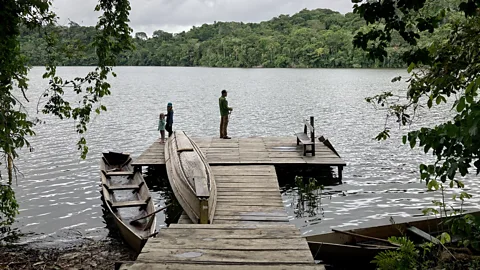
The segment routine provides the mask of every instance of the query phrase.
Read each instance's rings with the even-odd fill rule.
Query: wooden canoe
[[[443,222],[446,218],[430,218],[422,220],[393,224],[349,230],[341,232],[340,231],[322,234],[305,236],[315,260],[321,260],[323,263],[332,264],[336,266],[352,266],[366,268],[375,266],[371,262],[377,254],[383,251],[391,249],[397,249],[397,247],[387,243],[387,239],[392,236],[400,237],[406,235],[411,239],[419,239],[419,236],[412,233],[408,228],[416,228],[431,235],[436,235],[449,229]],[[471,213],[473,215],[480,216],[480,211]]]
[[[143,178],[141,171],[134,171],[131,164],[132,160],[129,154],[110,152],[103,154],[100,165],[101,172],[102,192],[106,207],[114,217],[115,223],[124,241],[133,249],[139,253],[147,241],[149,237],[153,236],[156,228],[156,219],[155,214],[149,217],[135,222],[130,222],[136,219],[147,215],[154,212],[155,208],[148,188]]]
[[[165,145],[165,158],[168,178],[173,191],[179,203],[193,223],[200,223],[205,224],[213,222],[216,203],[216,187],[214,177],[209,165],[203,153],[193,140],[192,140],[182,131],[176,131],[168,139]]]

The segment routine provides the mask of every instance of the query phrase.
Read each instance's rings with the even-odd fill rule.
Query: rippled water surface
[[[301,130],[301,118],[312,115],[316,117],[317,130],[331,141],[348,165],[344,170],[344,181],[341,185],[325,187],[315,202],[301,212],[296,187],[285,187],[283,197],[286,208],[294,223],[306,234],[329,231],[333,227],[369,226],[388,222],[389,216],[399,221],[420,215],[422,209],[431,205],[431,201],[440,194],[428,193],[418,179],[417,169],[420,161],[427,161],[429,157],[416,150],[410,150],[400,142],[400,131],[385,143],[371,140],[385,123],[384,114],[373,110],[364,98],[387,90],[400,90],[406,85],[390,83],[393,77],[407,74],[402,70],[302,69],[227,69],[193,68],[120,67],[115,69],[118,75],[112,82],[112,95],[101,101],[108,107],[108,111],[95,118],[90,126],[87,138],[90,150],[87,160],[80,160],[75,143],[77,139],[73,121],[60,121],[54,118],[36,114],[37,99],[48,84],[41,79],[42,67],[31,70],[29,95],[31,102],[27,106],[31,117],[39,117],[46,122],[36,126],[37,136],[30,139],[35,151],[23,151],[17,165],[22,173],[15,188],[20,205],[20,213],[16,227],[25,233],[34,233],[23,238],[28,241],[67,241],[79,236],[97,238],[104,238],[108,233],[103,216],[99,190],[99,159],[102,151],[108,150],[130,152],[135,159],[158,137],[157,126],[158,113],[165,112],[167,102],[173,102],[175,111],[174,128],[181,129],[194,136],[217,136],[219,123],[218,98],[222,89],[229,89],[229,103],[235,108],[230,121],[229,135],[237,137],[260,136],[292,136],[294,130]],[[85,67],[61,67],[58,72],[67,77],[84,76],[91,68]],[[438,110],[418,118],[418,123],[433,124],[444,118],[447,112]],[[472,194],[479,194],[478,179],[472,176],[464,181]],[[156,206],[164,206],[163,191],[153,191]],[[464,208],[478,208],[478,200],[474,198]],[[164,217],[160,212],[158,228],[165,226]],[[396,130],[393,121],[390,126]]]

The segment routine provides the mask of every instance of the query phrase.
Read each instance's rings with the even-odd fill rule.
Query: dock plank
[[[121,266],[119,270],[124,270],[128,269],[133,270],[182,270],[186,269],[195,270],[222,270],[226,269],[231,270],[246,270],[244,269],[253,270],[293,270],[291,269],[300,270],[325,270],[324,265],[296,264],[266,265],[264,264],[213,264],[212,262],[208,262],[203,264],[191,264],[187,265],[180,263],[171,262],[158,264],[154,263],[145,263],[133,262],[131,263],[127,263]]]
[[[268,263],[274,261],[278,263],[291,263],[289,264],[304,263],[313,264],[312,255],[304,250],[278,250],[274,251],[256,250],[222,250],[192,249],[187,250],[179,249],[159,249],[149,251],[147,248],[147,251],[143,252],[138,256],[137,261],[142,262],[154,262],[160,260],[174,261],[207,262],[222,262],[245,263]]]
[[[271,165],[282,164],[306,164],[332,166],[346,166],[345,161],[329,148],[319,141],[315,144],[316,150],[316,156],[303,156],[303,146],[296,146],[296,139],[294,135],[290,137],[264,137],[238,138],[235,140],[224,140],[216,138],[192,138],[205,154],[210,164],[219,166],[224,165],[253,164]],[[160,144],[157,140],[131,164],[135,166],[161,165],[165,163],[164,156],[164,144]]]
[[[157,237],[163,237],[162,245],[149,245],[142,251],[152,251],[160,249],[177,249],[180,247],[183,249],[200,249],[223,250],[309,250],[309,245],[301,238],[292,238],[287,242],[282,239],[212,239],[208,241],[201,239],[182,238],[182,239],[170,237],[171,236],[159,234]]]

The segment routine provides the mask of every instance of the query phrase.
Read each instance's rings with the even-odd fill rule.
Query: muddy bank
[[[0,246],[0,269],[81,269],[114,269],[115,261],[130,261],[136,259],[136,254],[121,242],[117,240],[83,240],[78,243],[70,245],[67,247],[42,247],[27,245],[18,245]]]

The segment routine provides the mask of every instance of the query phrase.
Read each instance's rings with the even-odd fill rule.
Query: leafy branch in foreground
[[[390,1],[369,2],[358,5],[361,1],[355,1],[355,12],[363,16],[368,24],[382,21],[386,26],[382,29],[376,29],[366,33],[359,32],[355,37],[354,44],[368,51],[371,57],[382,59],[387,53],[385,49],[393,33],[397,32],[410,44],[414,47],[403,55],[403,59],[409,66],[408,71],[411,75],[407,95],[401,101],[392,100],[393,94],[388,92],[367,99],[367,101],[387,108],[388,115],[397,117],[400,126],[410,124],[410,115],[415,115],[419,107],[431,108],[444,103],[453,102],[452,111],[444,113],[446,117],[450,113],[455,114],[449,120],[432,127],[424,127],[408,133],[403,139],[404,143],[409,143],[410,147],[422,147],[426,154],[431,151],[436,158],[435,164],[420,164],[421,179],[427,181],[438,179],[445,183],[448,179],[452,186],[462,187],[461,182],[455,180],[458,172],[462,176],[467,175],[473,162],[477,175],[480,171],[480,133],[478,129],[480,118],[480,106],[478,95],[480,84],[480,54],[478,49],[480,45],[480,30],[479,1],[411,1],[403,0],[395,1],[395,5]],[[427,43],[419,43],[420,37],[436,31],[447,33],[445,41],[437,40]],[[385,128],[376,139],[388,139],[389,129]],[[446,20],[446,14],[455,14],[450,16]],[[453,16],[461,13],[465,16]]]
[[[77,121],[76,130],[81,136],[77,143],[82,159],[86,157],[88,150],[85,134],[91,115],[107,109],[101,103],[101,99],[110,94],[110,85],[107,80],[110,73],[115,76],[111,69],[115,64],[116,55],[132,48],[128,15],[130,10],[129,0],[101,0],[94,10],[103,12],[96,26],[97,35],[93,44],[98,58],[98,64],[94,71],[90,72],[84,77],[80,77],[70,80],[64,79],[56,74],[56,57],[68,51],[56,48],[57,41],[55,34],[56,15],[50,11],[51,1],[32,0],[22,1],[9,0],[4,2],[0,14],[0,31],[2,35],[0,46],[0,154],[3,154],[3,159],[8,175],[6,184],[0,182],[0,226],[11,224],[18,211],[18,205],[15,199],[15,195],[11,187],[13,178],[14,167],[14,161],[18,156],[17,150],[26,147],[30,147],[27,137],[35,135],[34,129],[35,121],[29,119],[21,101],[29,102],[27,91],[28,85],[26,59],[21,53],[19,40],[20,28],[25,27],[31,30],[45,31],[44,37],[46,41],[48,59],[45,73],[42,78],[49,78],[49,88],[45,90],[39,100],[46,99],[45,104],[37,109],[45,114],[51,114],[57,116],[61,119],[72,118]],[[72,88],[77,100],[67,100],[65,96],[66,90]],[[22,96],[18,97],[17,88]]]

